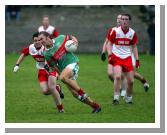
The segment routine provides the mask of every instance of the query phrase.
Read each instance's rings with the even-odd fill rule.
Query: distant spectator
[[[147,31],[149,36],[150,42],[149,52],[151,55],[155,55],[155,24],[153,20],[148,26],[148,27]]]
[[[52,37],[53,38],[57,37],[59,35],[57,30],[56,30],[54,26],[50,25],[49,18],[49,16],[44,16],[42,22],[42,27],[41,25],[38,29],[38,32],[40,32],[44,31],[50,34]]]
[[[19,22],[20,21],[21,13],[21,6],[17,5],[10,5],[6,6],[6,19],[8,22],[11,21],[11,18],[15,18],[17,22],[18,21]]]

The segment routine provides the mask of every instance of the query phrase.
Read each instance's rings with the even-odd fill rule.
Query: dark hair
[[[121,16],[128,16],[129,20],[131,20],[132,19],[130,14],[124,13],[126,14],[121,14]]]
[[[52,39],[51,35],[47,32],[43,31],[39,33],[38,32],[38,36],[43,35],[46,37],[50,37],[48,38]]]
[[[39,33],[37,32],[33,34],[32,38],[33,40],[36,36],[37,38]]]

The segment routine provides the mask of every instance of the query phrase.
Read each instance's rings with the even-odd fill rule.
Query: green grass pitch
[[[155,57],[146,55],[140,55],[140,60],[141,66],[139,70],[138,69],[139,73],[143,74],[146,79],[149,80],[150,88],[148,92],[145,92],[142,84],[137,80],[135,80],[134,87],[134,93],[133,98],[134,104],[130,105],[126,104],[123,99],[120,100],[120,104],[117,106],[112,105],[113,85],[108,78],[107,73],[107,62],[102,62],[99,55],[93,55],[79,54],[80,64],[80,68],[78,81],[81,87],[85,89],[85,90],[92,99],[101,104],[102,110],[99,114],[91,114],[92,109],[86,105],[73,98],[71,94],[65,86],[61,83],[65,94],[65,98],[63,102],[65,109],[65,113],[59,114],[55,108],[53,100],[51,96],[46,96],[41,93],[39,85],[37,79],[37,74],[34,60],[30,56],[26,58],[24,62],[20,65],[20,69],[17,73],[13,73],[13,68],[17,59],[19,55],[17,54],[6,54],[5,73],[5,117],[6,123],[154,123],[155,121]]]

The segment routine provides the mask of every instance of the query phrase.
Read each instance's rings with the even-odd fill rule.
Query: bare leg
[[[53,76],[49,76],[48,78],[48,82],[49,90],[50,90],[54,100],[56,104],[59,111],[59,112],[63,112],[64,110],[62,105],[60,96],[57,90],[56,89],[56,82],[57,78]]]
[[[121,81],[122,67],[118,66],[114,66],[113,68],[114,74],[114,97],[113,104],[118,104],[119,103],[118,100],[119,102],[120,89]]]
[[[61,81],[66,84],[69,89],[75,98],[76,98],[92,107],[94,109],[93,112],[94,113],[96,113],[100,111],[101,110],[100,106],[96,103],[89,97],[85,94],[85,93],[80,87],[76,81],[76,80],[69,79],[73,76],[73,73],[71,69],[69,68],[65,68],[61,74],[60,77]]]
[[[127,82],[124,72],[122,75],[121,89],[121,95],[123,98],[126,94],[127,86]]]
[[[80,88],[78,84],[74,81],[71,79],[70,79],[73,75],[72,69],[68,68],[65,68],[62,72],[60,76],[60,80],[67,85],[77,92],[81,89]]]
[[[46,81],[42,81],[44,82],[40,82],[40,86],[44,95],[50,95],[51,93],[49,90],[48,86],[48,82]]]
[[[119,94],[120,90],[121,80],[122,68],[119,66],[115,66],[114,69],[114,92],[115,94]]]
[[[135,78],[136,79],[140,81],[140,82],[144,84],[146,81],[144,77],[136,71],[135,72],[134,76]]]
[[[114,82],[113,73],[113,66],[110,64],[108,64],[108,69],[107,73],[108,71],[108,76],[111,81]]]
[[[73,97],[78,98],[78,93],[70,87],[67,85],[66,85],[68,89],[69,89],[73,96]]]
[[[127,88],[127,94],[125,98],[125,101],[128,103],[132,103],[132,99],[133,89],[134,75],[134,71],[131,71],[126,73],[128,87]]]
[[[139,80],[144,86],[145,93],[146,92],[147,92],[149,88],[149,85],[145,78],[140,74],[139,74],[136,70],[134,75],[135,79]]]
[[[134,73],[135,72],[131,71],[127,73],[127,85],[128,83],[127,92],[127,96],[131,96],[133,93],[133,85],[134,79],[133,75],[134,77]]]

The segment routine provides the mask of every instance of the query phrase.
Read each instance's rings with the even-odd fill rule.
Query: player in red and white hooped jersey
[[[120,26],[121,26],[121,14],[117,15],[117,20],[116,18],[117,26],[109,29],[107,33],[107,35],[105,41],[103,45],[101,56],[101,60],[104,61],[106,60],[106,51],[108,55],[111,54],[111,49],[112,49],[111,47],[113,46],[107,44],[110,44],[109,38],[110,40],[110,36],[112,33],[112,31]],[[113,68],[112,64],[108,63],[107,70],[108,76],[111,81],[114,82],[113,72]],[[125,91],[126,93],[126,86],[127,88],[126,79],[124,79],[124,76],[122,76],[122,80],[121,87],[122,92]]]
[[[38,73],[38,80],[43,93],[43,94],[48,95],[52,94],[51,95],[53,96],[55,104],[56,104],[59,112],[63,112],[64,111],[63,106],[61,102],[61,98],[64,98],[64,94],[62,93],[60,85],[56,85],[56,83],[58,75],[56,71],[50,72],[49,72],[45,69],[46,65],[45,59],[44,58],[43,53],[45,49],[43,45],[41,45],[38,41],[38,33],[35,33],[33,36],[33,43],[31,44],[27,47],[23,49],[20,56],[19,57],[13,70],[13,72],[17,72],[19,70],[19,66],[26,56],[31,55],[34,59],[36,62],[36,66]]]
[[[111,54],[111,45],[107,45],[109,42],[110,34],[113,32],[111,31],[120,26],[121,26],[121,15],[120,13],[117,17],[117,26],[109,29],[104,43],[103,46],[103,47],[101,55],[101,60],[104,61],[106,60],[106,51],[107,53],[107,54]],[[144,86],[144,90],[147,92],[149,88],[149,85],[146,79],[140,74],[136,71],[135,71],[134,75],[135,79],[139,80],[143,85]],[[122,77],[121,88],[121,93],[120,93],[123,98],[126,94],[126,91],[127,87],[126,78],[125,80],[123,75]],[[108,66],[107,71],[109,79],[113,82],[114,81],[113,78],[113,68],[112,64],[108,63]],[[136,61],[134,57],[134,55],[132,52],[132,61],[134,68],[136,64]]]
[[[136,45],[138,41],[137,35],[133,29],[129,27],[131,16],[128,14],[122,14],[121,18],[122,22],[121,26],[112,30],[110,36],[109,40],[111,45],[112,49],[111,53],[108,58],[109,63],[112,64],[113,68],[114,76],[114,97],[113,104],[119,103],[119,99],[120,89],[121,80],[122,72],[124,72],[127,79],[127,86],[128,84],[127,90],[127,94],[125,97],[125,101],[128,103],[132,103],[133,81],[134,83],[134,71],[131,56],[133,51],[136,61],[136,68],[139,68],[140,64],[139,63],[137,46]]]
[[[56,38],[59,34],[57,30],[56,30],[54,26],[50,25],[49,20],[49,16],[44,16],[42,22],[42,26],[39,27],[38,30],[39,33],[43,31],[44,31],[50,34],[52,38]]]

